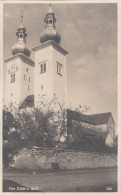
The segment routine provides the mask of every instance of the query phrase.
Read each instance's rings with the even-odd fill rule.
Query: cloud
[[[65,27],[65,31],[67,36],[68,34],[68,39],[71,41],[68,41],[68,44],[71,45],[75,44],[73,45],[76,47],[82,44],[82,41],[80,37],[81,37],[81,33],[80,32],[76,27],[75,23],[67,23]]]
[[[74,61],[73,66],[79,67],[80,68],[84,68],[84,70],[87,65],[89,69],[90,64],[91,65],[94,65],[96,60],[95,55],[94,57],[94,53],[88,52],[86,53],[82,56],[76,60]]]
[[[117,56],[116,54],[117,50],[115,47],[111,47],[107,48],[99,47],[97,53],[88,52],[84,55],[73,62],[73,67],[75,78],[75,87],[73,93],[78,94],[75,98],[75,102],[79,103],[80,99],[77,98],[81,96],[81,103],[83,103],[87,104],[91,106],[91,110],[92,114],[93,112],[95,113],[99,110],[103,112],[109,111],[113,111],[116,115],[116,109],[117,89]]]
[[[97,51],[99,58],[104,60],[107,61],[111,61],[109,62],[113,61],[116,61],[117,59],[117,48],[116,47],[112,47],[112,45],[110,48],[104,47],[100,46],[102,47],[98,47]]]
[[[74,61],[73,64],[74,67],[78,67],[78,68],[80,67],[81,69],[87,67],[91,70],[91,68],[94,72],[94,68],[98,67],[98,70],[101,69],[101,67],[105,68],[107,65],[110,69],[110,67],[116,69],[115,65],[113,64],[117,64],[117,48],[115,47],[104,47],[100,46],[100,48],[99,46],[96,53],[92,52],[86,52],[79,58]],[[99,67],[100,65],[100,68]]]

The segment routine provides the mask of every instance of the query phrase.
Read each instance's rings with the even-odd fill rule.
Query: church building
[[[56,20],[55,15],[50,6],[48,12],[47,12],[44,20],[45,24],[45,28],[40,34],[40,45],[32,49],[35,54],[35,61],[32,60],[30,56],[32,51],[27,47],[26,40],[27,36],[26,29],[23,25],[23,16],[21,16],[21,23],[18,29],[16,34],[17,38],[16,44],[12,48],[12,52],[13,56],[9,59],[5,60],[7,68],[6,91],[6,95],[5,100],[6,104],[11,103],[15,103],[21,108],[26,105],[26,106],[33,105],[37,106],[39,103],[41,97],[45,97],[47,99],[51,99],[55,94],[58,100],[65,102],[66,98],[66,55],[68,52],[61,47],[60,44],[61,38],[60,34],[56,30]]]
[[[21,23],[16,32],[17,40],[15,44],[12,48],[12,57],[6,60],[5,59],[7,69],[6,74],[6,87],[5,104],[8,105],[11,103],[15,103],[19,109],[24,109],[22,108],[29,107],[38,106],[41,98],[51,99],[55,96],[57,97],[58,101],[66,103],[66,56],[68,52],[60,46],[61,37],[56,28],[56,20],[55,15],[50,6],[48,11],[44,19],[45,24],[45,28],[40,34],[40,44],[36,47],[31,50],[34,52],[35,59],[34,62],[31,58],[31,51],[28,47],[26,42],[27,36],[26,28],[23,25],[23,15],[21,15]],[[104,138],[107,144],[111,146],[114,144],[115,132],[115,124],[111,113],[106,113],[91,115],[84,115],[67,109],[67,131],[71,133],[70,137],[72,137],[72,129],[74,121],[79,121],[81,128],[87,132],[86,134],[90,136],[90,134],[96,135],[96,132],[99,132],[98,135],[102,136],[105,134]]]

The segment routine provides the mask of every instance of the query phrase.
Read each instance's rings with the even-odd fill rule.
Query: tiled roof
[[[67,109],[68,120],[70,118],[74,120],[85,122],[91,124],[97,125],[101,124],[105,124],[107,123],[109,118],[111,114],[111,112],[97,114],[89,115],[85,115],[76,111],[73,111],[69,109]],[[34,95],[30,95],[29,97],[28,95],[19,107],[19,109],[22,109],[28,107],[26,106],[31,107],[35,106],[34,105]]]
[[[96,125],[101,124],[106,124],[111,114],[111,112],[106,112],[108,113],[103,113],[97,114],[89,115],[92,119]]]
[[[91,124],[97,125],[102,124],[106,124],[111,114],[111,112],[97,114],[91,115],[85,115],[75,111],[73,111],[69,109],[67,110],[68,116],[69,117],[70,117],[75,120],[85,122]]]
[[[34,95],[29,95],[29,97],[28,95],[19,107],[19,109],[22,109],[28,107],[26,106],[31,107],[35,106],[34,105]]]

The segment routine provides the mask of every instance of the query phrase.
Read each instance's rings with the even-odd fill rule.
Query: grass
[[[12,167],[5,167],[7,168],[3,168],[3,173],[9,173],[24,174],[22,173],[30,174],[34,172],[36,172],[38,174],[50,173],[54,173],[61,172],[59,173],[63,172],[62,173],[66,172],[79,171],[99,170],[104,170],[104,169],[108,170],[109,168],[109,170],[114,168],[117,169],[117,167],[104,167],[94,168],[90,168],[74,169],[75,170],[69,169],[35,169],[37,170],[33,169],[23,169]]]
[[[37,171],[33,170],[22,170],[10,167],[6,168],[4,168],[3,179],[4,177],[4,192],[5,190],[9,192],[9,186],[14,186],[15,190],[20,184],[20,187],[24,187],[23,191],[30,190],[31,192],[31,187],[37,187],[36,191],[47,192],[116,192],[117,190],[117,169],[113,167],[111,168],[98,168],[94,169],[62,170],[57,170],[59,171],[53,170],[41,170]],[[25,187],[23,186],[27,186],[29,189]]]

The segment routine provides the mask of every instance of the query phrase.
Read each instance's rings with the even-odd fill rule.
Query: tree
[[[39,106],[35,108],[35,107],[30,108],[28,107],[24,109],[18,110],[13,104],[10,108],[4,109],[4,113],[8,112],[7,110],[12,110],[13,115],[9,112],[9,119],[6,120],[6,117],[3,117],[4,128],[2,129],[5,135],[7,130],[7,138],[9,142],[17,148],[21,147],[21,142],[27,143],[23,146],[33,145],[51,147],[55,147],[57,143],[61,142],[62,136],[64,140],[66,137],[67,126],[66,123],[66,109],[63,104],[59,103],[55,97],[50,101],[44,100],[40,100]],[[15,129],[14,133],[13,129]]]
[[[9,132],[10,134],[10,129],[14,127],[15,125],[14,117],[13,117],[12,113],[9,112],[9,111],[4,108],[3,111],[3,140],[7,140],[8,138]]]
[[[51,101],[47,101],[47,100],[41,98],[41,100],[38,105],[39,106],[33,107],[27,107],[23,109],[17,109],[16,106],[12,105],[8,108],[4,109],[5,113],[9,111],[9,121],[8,119],[6,123],[6,117],[3,117],[4,124],[8,124],[3,126],[6,127],[7,131],[7,137],[8,141],[12,148],[13,153],[11,154],[16,154],[17,152],[23,148],[32,148],[33,146],[44,147],[52,147],[56,149],[56,148],[60,142],[62,143],[66,143],[67,145],[67,110],[64,104],[59,102],[55,96],[54,96],[52,100]],[[85,110],[86,112],[89,108],[88,109],[85,105],[83,108],[80,104],[78,108],[72,108],[78,111],[82,112]]]
[[[66,110],[63,105],[58,102],[56,98],[53,98],[53,100],[48,102],[49,101],[43,101],[43,100],[40,102],[38,107],[30,109],[27,108],[23,110],[18,112],[16,116],[16,121],[18,125],[17,126],[19,130],[19,132],[21,132],[22,137],[28,142],[30,142],[38,146],[55,147],[57,143],[59,143],[62,137],[65,138],[67,129],[66,120]]]

